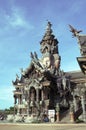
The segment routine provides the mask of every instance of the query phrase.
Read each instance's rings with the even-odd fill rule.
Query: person
[[[43,120],[45,122],[49,122],[49,119],[45,113]]]
[[[22,122],[24,122],[24,114],[22,117]]]

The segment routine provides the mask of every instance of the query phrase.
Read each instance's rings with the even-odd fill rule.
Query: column
[[[41,98],[43,102],[44,98],[43,90],[41,90],[41,95],[42,97]]]
[[[57,102],[56,109],[56,122],[59,122],[60,120],[60,107],[58,103]]]
[[[18,95],[18,106],[20,103],[20,95]]]
[[[18,103],[17,114],[18,116],[20,113],[20,107],[19,109],[20,101],[20,95],[18,95]]]
[[[21,95],[19,95],[19,106],[21,103]]]
[[[17,110],[16,106],[18,98],[17,99],[17,95],[14,95],[14,115],[17,114]]]
[[[81,96],[81,101],[83,112],[83,121],[86,122],[86,115],[85,106],[85,102],[84,95]]]
[[[20,111],[19,107],[18,109],[17,107],[17,115],[19,115]]]
[[[36,101],[39,102],[39,89],[37,87],[36,92]]]
[[[20,104],[22,104],[22,95],[20,95]]]
[[[28,90],[28,99],[27,104],[28,102],[27,111],[27,115],[29,115],[30,107],[30,90]]]
[[[16,96],[14,94],[14,104],[16,104],[17,100]]]
[[[37,119],[40,115],[39,104],[39,89],[37,87],[36,92],[36,96],[37,108]]]
[[[70,105],[70,122],[74,123],[75,119],[74,114],[74,104],[72,102]]]
[[[77,109],[77,104],[75,96],[73,101],[74,105],[74,111],[76,112],[78,108]]]
[[[17,100],[17,99],[14,94],[14,117],[16,113],[15,112],[15,107]]]

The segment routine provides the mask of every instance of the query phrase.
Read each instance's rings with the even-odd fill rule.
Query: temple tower
[[[41,47],[40,51],[41,49],[43,63],[45,67],[49,70],[52,68],[55,68],[59,70],[60,66],[60,58],[58,50],[58,41],[52,33],[52,29],[51,28],[52,25],[49,21],[47,25],[46,31],[41,42],[40,43]]]

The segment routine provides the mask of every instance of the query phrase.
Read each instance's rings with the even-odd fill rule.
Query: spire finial
[[[47,25],[47,29],[51,29],[52,24],[51,23],[51,22],[47,20],[48,21]]]
[[[51,26],[52,26],[51,22],[47,20],[48,21],[46,29],[46,33],[50,33],[48,34],[52,33],[52,31]]]

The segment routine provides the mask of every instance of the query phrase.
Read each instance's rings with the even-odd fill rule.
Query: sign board
[[[48,117],[51,122],[54,122],[55,116],[55,110],[48,110]]]

